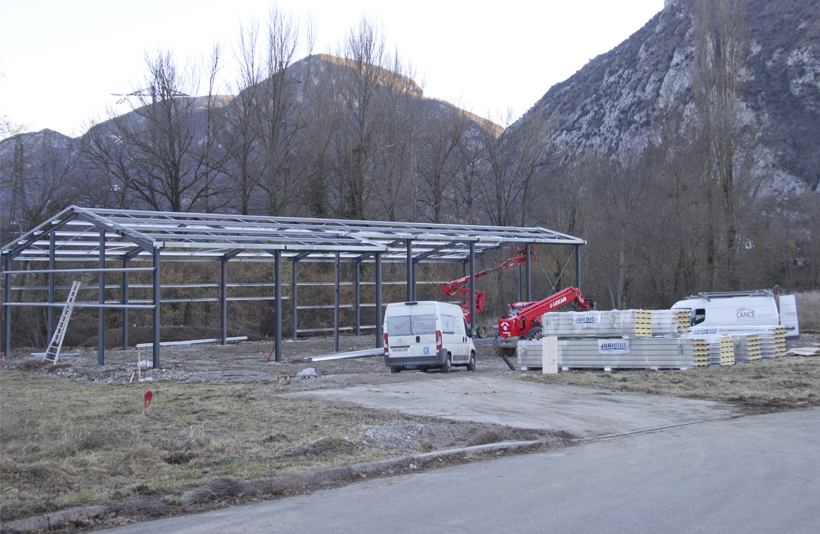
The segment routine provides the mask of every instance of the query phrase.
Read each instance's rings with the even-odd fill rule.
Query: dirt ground
[[[570,446],[576,437],[568,433],[445,419],[283,395],[314,390],[404,384],[475,377],[526,382],[534,387],[577,386],[591,389],[718,401],[750,414],[820,405],[820,358],[784,358],[754,364],[675,371],[566,372],[555,375],[510,370],[487,343],[477,345],[477,371],[456,367],[448,376],[434,371],[391,374],[380,356],[310,363],[306,358],[333,353],[333,338],[282,341],[283,362],[271,361],[272,340],[162,347],[159,370],[137,364],[151,360],[151,349],[107,349],[102,368],[95,348],[66,348],[63,352],[80,352],[51,365],[31,356],[32,349],[17,349],[2,363],[0,455],[0,520],[7,521],[87,504],[106,502],[112,512],[105,517],[67,526],[64,531],[85,531],[175,514],[191,513],[259,499],[230,489],[238,481],[407,456],[436,450],[507,441],[540,439],[547,448]],[[374,348],[375,338],[342,336],[339,349],[346,351]],[[209,487],[215,497],[207,502],[187,503],[180,498],[187,489]],[[819,334],[806,334],[788,346],[812,346],[820,341]],[[316,379],[296,380],[293,376],[310,367],[316,371]],[[144,410],[143,392],[153,390],[154,403]],[[282,494],[310,491],[319,488],[299,487]],[[481,457],[468,457],[457,461],[476,461]]]

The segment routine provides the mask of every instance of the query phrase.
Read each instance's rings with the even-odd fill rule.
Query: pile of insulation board
[[[689,316],[686,310],[613,310],[607,311],[572,312],[545,314],[542,318],[543,336],[574,337],[644,337],[681,334],[688,331]]]
[[[706,337],[718,335],[723,336],[745,336],[754,335],[758,336],[759,355],[761,359],[768,360],[777,357],[785,356],[786,350],[786,326],[758,327],[696,327],[691,328],[690,335],[694,337]]]
[[[618,368],[641,369],[686,369],[698,366],[706,366],[708,362],[708,346],[704,340],[679,337],[639,337],[621,338],[558,338],[558,366],[564,370],[575,369],[599,369],[610,370]],[[523,370],[543,367],[543,349],[541,339],[518,342],[517,354],[519,367]]]
[[[734,338],[729,335],[710,335],[706,336],[698,336],[693,339],[698,339],[707,344],[708,365],[712,366],[727,365],[735,365],[734,348]]]
[[[582,312],[550,313],[542,315],[543,335],[558,337],[558,366],[563,369],[603,369],[608,370],[620,368],[681,369],[710,365],[731,365],[768,359],[785,354],[785,327],[689,327],[689,310],[614,310]],[[517,353],[519,366],[523,369],[542,368],[544,356],[540,340],[519,341]]]

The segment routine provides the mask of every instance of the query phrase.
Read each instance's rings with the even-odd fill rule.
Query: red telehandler
[[[466,301],[461,307],[463,311],[465,319],[469,325],[471,321],[470,304],[470,291],[468,285],[471,278],[469,275],[449,282],[442,286],[442,295],[460,298]],[[527,260],[524,247],[517,247],[519,255],[509,259],[495,267],[475,274],[476,280],[485,276],[494,271],[525,264]],[[485,299],[485,292],[479,291],[475,291],[475,310],[477,314],[483,311]],[[483,334],[488,330],[486,326],[479,328],[479,337],[487,337]],[[530,261],[537,261],[536,255],[532,252]]]
[[[541,337],[542,327],[541,318],[544,313],[550,312],[564,305],[572,304],[576,311],[588,311],[594,309],[594,301],[585,299],[578,288],[569,287],[537,302],[526,302],[512,304],[507,315],[499,319],[499,335],[496,339],[494,345],[496,352],[505,356],[514,355],[519,339],[537,338]]]

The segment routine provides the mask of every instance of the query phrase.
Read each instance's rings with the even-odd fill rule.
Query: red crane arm
[[[532,303],[521,309],[513,316],[499,319],[499,332],[502,337],[516,337],[524,335],[534,326],[540,326],[540,319],[543,314],[554,310],[572,302],[579,311],[588,311],[593,309],[593,305],[585,299],[578,288],[569,287],[550,296],[540,301]]]
[[[471,317],[469,307],[470,292],[467,286],[472,277],[468,275],[449,282],[442,286],[442,295],[455,297],[464,299],[467,301],[461,306],[464,311],[465,319],[470,323]],[[518,256],[507,260],[497,266],[475,274],[475,279],[483,278],[495,270],[504,269],[527,263],[527,258],[525,253]],[[485,292],[475,291],[476,305],[476,312],[479,313],[483,311],[485,299]],[[532,253],[529,261],[537,261],[537,257]]]

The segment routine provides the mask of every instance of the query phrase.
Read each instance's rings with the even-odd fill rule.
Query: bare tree
[[[520,125],[514,136],[509,132],[500,138],[498,130],[486,129],[482,138],[484,163],[481,167],[485,178],[481,181],[481,199],[491,224],[509,226],[514,224],[525,225],[528,221],[530,208],[529,195],[533,182],[533,177],[554,159],[554,154],[544,143],[546,124],[540,123],[530,128]],[[511,124],[513,115],[512,110],[508,109],[498,122],[507,130],[507,126]]]
[[[265,170],[265,159],[255,125],[258,121],[256,116],[261,83],[264,77],[264,67],[258,55],[259,47],[259,27],[257,21],[240,27],[239,36],[234,56],[238,66],[238,79],[234,89],[236,94],[225,115],[223,126],[218,133],[219,141],[226,150],[226,158],[222,170],[228,179],[234,200],[230,206],[245,216],[252,213],[252,200]]]
[[[383,30],[363,17],[358,25],[352,29],[340,47],[337,58],[329,58],[331,92],[327,95],[331,100],[329,119],[336,125],[331,146],[333,160],[336,166],[336,179],[334,190],[338,215],[348,218],[362,219],[369,216],[368,209],[377,175],[387,172],[395,176],[392,170],[387,171],[385,166],[395,164],[399,161],[395,156],[399,142],[405,142],[402,128],[397,127],[398,122],[406,119],[400,112],[412,98],[421,96],[421,90],[407,75],[409,71],[397,53],[387,51]]]
[[[10,233],[27,231],[74,202],[78,192],[75,183],[78,174],[76,141],[51,130],[44,130],[37,133],[16,135],[3,141],[0,145],[0,195],[4,205],[3,214],[8,220],[4,221],[3,233],[6,238]]]
[[[291,184],[293,178],[291,174],[292,169],[291,152],[302,124],[296,97],[300,81],[292,77],[289,71],[300,43],[299,21],[275,7],[270,10],[266,28],[263,70],[264,78],[254,90],[255,119],[253,123],[256,135],[261,144],[264,156],[263,177],[259,184],[266,194],[267,200],[266,211],[268,215],[280,215],[298,194]]]
[[[442,214],[455,214],[455,204],[461,193],[457,190],[455,180],[461,170],[460,154],[459,150],[472,123],[468,115],[461,110],[445,102],[436,102],[427,108],[423,118],[423,130],[418,168],[418,174],[423,185],[420,198],[424,217],[434,223],[444,222]]]
[[[702,189],[706,206],[709,211],[707,244],[706,242],[711,288],[717,288],[723,279],[732,288],[737,289],[740,280],[736,267],[738,244],[742,234],[741,205],[755,193],[751,173],[753,128],[739,117],[742,104],[740,97],[743,69],[749,50],[749,37],[745,19],[747,7],[745,0],[698,0],[695,17],[696,43],[693,91],[700,131],[700,141],[702,149],[703,177]]]
[[[212,92],[216,84],[211,83],[207,97],[190,96],[197,91],[199,74],[193,65],[180,69],[170,52],[160,52],[153,56],[146,54],[147,72],[143,81],[144,86],[128,95],[132,111],[124,115],[114,116],[107,122],[94,126],[85,139],[85,153],[100,173],[124,199],[133,196],[140,204],[157,210],[186,211],[206,203],[205,198],[214,194],[212,186],[214,136],[212,120],[214,108],[222,104]],[[212,57],[211,69],[218,69],[219,62],[217,54]],[[197,140],[207,139],[205,145],[197,145]]]

